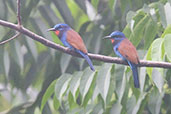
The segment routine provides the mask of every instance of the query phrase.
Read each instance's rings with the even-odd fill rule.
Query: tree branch
[[[0,45],[2,45],[16,38],[21,34],[19,32],[17,33],[12,37],[4,41],[0,42]]]
[[[18,22],[18,26],[20,29],[22,25],[21,21],[20,10],[21,3],[20,0],[17,0],[17,18]],[[4,41],[0,42],[0,45],[2,45],[16,38],[21,34],[19,33],[17,33],[17,34],[10,38]]]
[[[80,55],[73,51],[68,49],[68,48],[61,46],[53,42],[46,39],[41,36],[38,35],[23,27],[20,27],[20,29],[17,25],[6,21],[0,20],[0,25],[7,27],[8,27],[22,33],[23,34],[28,36],[34,40],[35,40],[47,46],[52,48],[63,52],[74,56],[81,57]],[[88,53],[89,57],[92,59],[101,61],[111,63],[115,63],[119,64],[128,65],[127,63],[119,58],[115,57],[111,57],[97,54],[94,54]],[[140,60],[140,64],[139,67],[154,67],[167,68],[171,68],[171,63],[164,62],[152,61]]]
[[[20,0],[17,0],[17,16],[18,22],[18,26],[21,27],[22,23],[21,21],[20,10],[21,3]]]

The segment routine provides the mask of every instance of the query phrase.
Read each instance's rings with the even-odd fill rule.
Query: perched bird
[[[109,36],[104,37],[104,39],[110,39],[112,43],[114,51],[116,54],[117,55],[127,62],[132,70],[133,74],[134,81],[134,85],[137,89],[138,88],[140,87],[138,75],[137,65],[139,64],[139,59],[137,54],[136,49],[133,45],[125,36],[122,32],[118,31],[116,31],[112,32]]]
[[[76,32],[70,27],[66,24],[58,24],[56,25],[52,28],[48,29],[48,31],[54,31],[55,33],[59,38],[64,45],[65,46],[69,48],[69,49],[73,49],[74,50],[82,56],[83,56],[88,63],[92,71],[96,71],[95,70],[91,61],[88,55],[86,54],[88,53],[84,43],[80,35]]]

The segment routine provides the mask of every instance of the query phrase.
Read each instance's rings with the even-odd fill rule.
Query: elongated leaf
[[[105,103],[106,105],[106,99],[109,91],[107,90],[109,90],[110,82],[111,74],[112,64],[106,63],[101,67],[101,68],[98,73],[97,78],[97,83],[96,81],[98,88],[99,89]]]
[[[40,6],[39,9],[40,13],[45,20],[46,18],[46,20],[50,26],[51,27],[52,27],[56,24],[60,22],[60,19],[56,16],[54,12],[51,8],[52,7],[46,6]],[[50,13],[49,14],[49,12],[50,12]]]
[[[42,111],[46,103],[50,97],[51,97],[55,90],[55,85],[57,81],[58,80],[54,80],[49,86],[46,91],[44,95],[43,96],[41,103],[41,111]]]
[[[118,95],[119,99],[118,97],[118,101],[120,104],[123,97],[124,93],[124,92],[126,88],[125,89],[126,83],[126,72],[127,68],[125,68],[124,73],[122,77],[122,80],[121,85],[119,89]]]
[[[74,99],[74,97],[70,91],[68,95],[68,100],[70,108],[71,109],[72,109],[78,106]]]
[[[4,64],[5,72],[6,76],[8,76],[10,65],[10,60],[9,55],[7,51],[8,50],[5,50],[4,55]]]
[[[164,38],[166,36],[164,35],[171,34],[171,25],[169,25],[164,31],[164,32],[161,37]]]
[[[132,43],[136,46],[138,45],[142,38],[144,29],[149,19],[149,18],[147,15],[145,16],[138,22],[130,36],[130,39]]]
[[[163,24],[163,28],[166,28],[167,24],[166,19],[166,15],[164,9],[164,5],[163,4],[159,2],[158,5],[160,17],[161,21],[160,19],[162,26]]]
[[[30,50],[35,60],[37,60],[38,54],[35,42],[33,42],[35,41],[31,39],[26,36],[26,40],[28,44]]]
[[[4,66],[1,64],[4,64],[4,60],[2,59],[0,59],[0,65],[1,63],[0,68],[0,74],[3,74],[4,72]],[[2,48],[0,48],[0,53],[3,53],[4,52]],[[3,54],[0,54],[0,58],[3,58]]]
[[[164,40],[164,44],[165,52],[170,61],[171,61],[171,34],[167,34],[169,35],[165,35]]]
[[[146,77],[146,68],[142,67],[141,66],[139,75],[140,87],[142,93],[143,91]]]
[[[91,71],[89,67],[87,67],[83,74],[82,78],[81,76],[80,85],[80,92],[82,95],[82,101],[84,101],[84,99],[87,93],[88,92],[94,78],[94,76],[95,72]]]
[[[71,78],[71,75],[69,74],[65,74],[61,75],[61,76],[58,80],[55,86],[55,92],[56,96],[60,102],[61,102],[63,94],[64,94],[68,87],[69,82]]]
[[[101,103],[98,103],[94,108],[92,112],[92,114],[100,114],[104,112],[103,109],[103,107]]]
[[[80,80],[83,74],[83,72],[77,72],[72,75],[74,75],[71,80],[70,83],[69,89],[74,97],[75,101],[76,100],[76,96],[77,98],[76,93],[78,89],[80,84]]]
[[[94,8],[90,2],[86,0],[85,3],[87,10],[87,14],[90,20],[93,21],[95,20],[96,21],[100,19],[101,19],[101,15],[96,12]]]
[[[132,114],[137,114],[141,108],[141,104],[144,99],[145,99],[147,94],[145,93],[141,94],[141,95],[138,100],[134,108],[133,109]]]
[[[144,38],[145,38],[145,44],[144,42],[145,46],[145,49],[147,49],[150,45],[155,37],[156,36],[158,27],[156,22],[151,19],[149,19],[147,26],[146,26]]]
[[[114,97],[114,92],[116,88],[116,79],[115,70],[115,66],[113,63],[111,71],[110,83],[108,93],[106,100],[106,105],[110,105],[112,99],[114,99],[113,95]]]
[[[86,13],[87,7],[86,9],[85,0],[75,0],[76,2],[85,13]]]
[[[0,15],[0,19],[6,20],[7,16],[7,10],[8,12],[7,7],[7,6],[5,2],[6,1],[0,1],[0,8],[1,6]]]
[[[162,91],[164,82],[163,75],[163,69],[158,69],[160,68],[156,69],[158,68],[153,68],[152,77],[153,80],[155,84],[159,90],[160,94]]]
[[[165,50],[161,49],[164,47],[162,47],[163,43],[163,39],[161,38],[156,39],[152,44],[151,55],[152,60],[157,61],[162,61],[163,59],[164,52],[163,51]]]
[[[128,114],[134,114],[132,112],[134,108],[136,105],[136,100],[135,96],[131,96],[128,100],[126,105],[126,109]]]
[[[58,109],[60,105],[60,103],[55,94],[53,97],[53,105],[56,111],[57,109],[58,111]]]
[[[122,105],[121,104],[117,102],[118,103],[113,104],[113,105],[110,111],[111,114],[120,114],[122,109]]]
[[[148,108],[152,114],[159,114],[160,112],[161,106],[163,95],[163,93],[159,93],[156,88],[154,88],[149,95]]]
[[[151,52],[152,48],[152,45],[151,45],[148,51],[146,56],[146,60],[152,60]],[[146,68],[147,69],[147,73],[149,76],[151,80],[152,78],[152,69],[154,68]]]
[[[56,7],[59,11],[65,22],[66,23],[72,27],[73,27],[74,23],[74,20],[68,7],[65,1],[66,0],[53,0],[53,4],[54,3]]]
[[[73,56],[63,53],[61,57],[60,63],[61,71],[62,73],[66,73],[64,72],[66,71],[68,66],[69,66],[70,61],[72,57]]]
[[[24,59],[23,54],[21,50],[21,46],[19,42],[16,40],[15,42],[15,46],[17,57],[18,63],[20,67],[21,71],[23,69],[24,65]]]
[[[167,3],[166,3],[164,7],[164,10],[166,15],[164,16],[166,16],[166,20],[167,26],[170,25],[171,25],[171,16],[167,14],[170,14],[171,8],[171,4]]]

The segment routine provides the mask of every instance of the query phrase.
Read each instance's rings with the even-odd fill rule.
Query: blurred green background
[[[167,114],[171,113],[171,84],[171,69],[153,68],[139,68],[140,89],[134,88],[133,82],[132,73],[129,67],[122,65],[106,63],[94,60],[93,61],[96,69],[96,73],[91,71],[84,59],[73,57],[69,55],[45,46],[31,39],[24,35],[20,35],[18,38],[4,45],[0,45],[0,113],[19,114],[75,114],[99,114],[103,113],[120,114],[134,114],[138,113],[149,114]],[[21,17],[23,26],[47,39],[62,45],[58,38],[54,33],[46,32],[47,29],[58,23],[66,23],[69,25],[82,36],[87,48],[90,53],[100,54],[110,56],[115,56],[110,42],[102,39],[105,36],[116,30],[123,31],[129,40],[136,46],[140,59],[155,61],[162,61],[171,62],[171,0],[21,0]],[[17,23],[17,17],[16,13],[17,7],[17,0],[0,0],[0,19],[14,23]],[[0,41],[6,40],[15,34],[14,30],[0,26]]]

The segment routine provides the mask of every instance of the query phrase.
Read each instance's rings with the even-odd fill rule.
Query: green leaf
[[[126,88],[125,89],[126,85],[126,77],[127,71],[126,73],[127,68],[125,66],[125,70],[122,72],[124,72],[122,77],[121,75],[122,78],[122,80],[118,93],[118,101],[120,104],[124,95],[125,90]]]
[[[169,60],[171,61],[171,34],[167,34],[166,36],[165,34],[164,40],[164,44],[165,52]]]
[[[106,99],[109,91],[107,90],[109,90],[110,82],[111,74],[112,64],[106,63],[104,64],[103,65],[99,70],[97,77],[97,81],[96,79],[97,83],[96,81],[99,91],[100,89],[100,94],[101,94],[106,105]]]
[[[115,72],[115,66],[113,63],[111,71],[110,83],[108,91],[108,94],[106,100],[106,105],[110,105],[111,104],[111,100],[114,99],[113,95],[114,97],[114,92],[116,88],[116,75],[114,74]]]
[[[73,56],[63,53],[62,54],[60,61],[61,72],[64,73],[65,73],[66,69],[67,71],[67,67],[68,67],[72,57]]]
[[[99,0],[91,0],[91,4],[93,5],[95,9],[98,9]],[[112,0],[110,0],[110,1],[111,1]]]
[[[92,114],[102,114],[104,112],[103,107],[101,102],[97,104],[94,108],[92,112]]]
[[[41,6],[37,9],[39,9],[40,13],[44,20],[45,18],[46,21],[51,27],[55,25],[53,24],[56,24],[60,22],[59,18],[56,16],[54,12],[51,8],[52,7],[46,6]],[[50,12],[50,13],[49,14],[49,12]]]
[[[129,38],[131,34],[131,29],[128,24],[124,29],[123,32],[127,38]]]
[[[141,66],[139,75],[140,87],[142,93],[144,89],[144,87],[146,76],[146,68],[145,67],[142,67]]]
[[[144,29],[149,19],[148,15],[146,15],[135,25],[135,29],[134,27],[132,34],[131,32],[130,38],[131,42],[136,46],[138,45],[141,40],[143,35]]]
[[[164,31],[164,32],[161,37],[164,38],[166,36],[164,35],[171,34],[171,23]]]
[[[145,93],[141,94],[141,95],[138,100],[135,106],[132,111],[132,114],[137,114],[139,111],[140,110],[142,101],[145,99],[147,94]]]
[[[43,111],[43,109],[46,103],[50,97],[51,97],[55,90],[55,85],[57,81],[58,80],[54,80],[49,86],[46,91],[44,95],[43,96],[41,103],[41,111]]]
[[[131,11],[130,10],[127,14],[126,19],[126,21],[129,25],[131,23],[132,19],[136,14],[135,12]]]
[[[53,97],[53,105],[56,111],[57,109],[58,111],[60,104],[60,103],[55,94]]]
[[[171,25],[171,16],[169,15],[171,10],[171,4],[170,4],[167,2],[164,6],[164,10],[166,15],[164,16],[166,16],[166,20],[167,26],[170,25]]]
[[[155,68],[153,68],[152,74],[152,78],[156,86],[159,90],[160,94],[162,92],[164,83],[163,74],[163,69]]]
[[[80,92],[82,95],[82,101],[84,101],[86,95],[89,90],[94,78],[95,72],[91,71],[89,67],[87,67],[84,72],[81,78],[80,85]]]
[[[160,114],[161,108],[162,99],[164,95],[164,93],[159,93],[156,88],[153,88],[153,89],[149,95],[148,106],[148,108],[152,114]]]
[[[24,59],[23,54],[21,48],[22,50],[22,48],[19,42],[16,40],[15,43],[15,48],[17,56],[17,60],[21,70],[25,69],[24,68]]]
[[[165,28],[167,27],[166,17],[164,9],[164,5],[163,4],[159,2],[158,5],[158,10],[159,8],[158,12],[159,10],[161,25],[162,23],[164,29]]]
[[[10,66],[10,60],[9,55],[7,50],[5,50],[4,55],[4,63],[5,73],[7,77],[9,72]]]
[[[121,114],[122,106],[118,101],[117,103],[113,104],[113,105],[110,112],[112,114]]]
[[[136,97],[132,95],[128,100],[126,106],[126,110],[128,111],[125,111],[129,114],[134,114],[132,113],[134,108],[136,105]]]
[[[68,100],[70,108],[71,109],[72,109],[78,106],[74,99],[74,97],[70,91],[68,95]]]
[[[95,9],[93,6],[90,2],[86,0],[85,3],[87,9],[86,10],[88,16],[91,21],[96,21],[100,19],[101,19],[101,15],[99,13],[98,15],[98,11],[97,13]]]
[[[163,39],[161,38],[156,39],[154,42],[153,40],[151,51],[151,57],[153,61],[162,61],[163,59],[164,54],[163,53],[164,50],[162,48],[163,43]]]
[[[62,97],[66,90],[67,90],[69,82],[71,78],[71,75],[69,74],[65,74],[61,75],[61,76],[58,80],[55,86],[55,92],[56,96],[60,102],[62,101]]]
[[[158,28],[157,24],[154,20],[150,18],[145,29],[144,39],[145,37],[144,41],[145,39],[145,44],[144,42],[145,46],[145,49],[147,49],[150,45],[155,37],[157,33]]]
[[[68,7],[65,0],[52,0],[54,4],[59,11],[65,22],[66,23],[72,27],[74,26],[74,20]]]
[[[74,73],[72,78],[70,82],[69,89],[74,97],[74,100],[76,100],[76,96],[77,98],[76,93],[80,85],[80,81],[83,74],[83,72],[79,71],[81,72],[78,72]]]
[[[151,54],[152,46],[153,45],[151,45],[148,51],[146,56],[146,60],[152,60]],[[152,81],[152,69],[154,68],[145,68],[147,69],[147,73],[149,76]]]
[[[86,9],[85,0],[75,0],[75,1],[84,12],[86,13],[87,7]]]
[[[32,54],[34,59],[37,60],[38,54],[35,42],[33,42],[35,41],[31,39],[26,36],[26,40],[28,44],[28,48],[29,46],[30,51]]]

